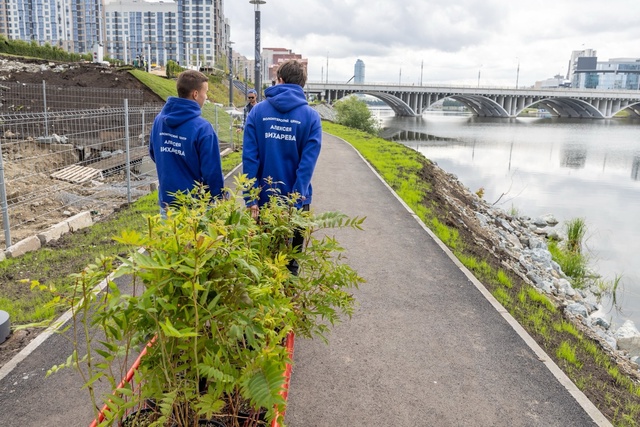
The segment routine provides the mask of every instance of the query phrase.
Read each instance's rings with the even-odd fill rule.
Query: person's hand
[[[259,206],[256,204],[253,205],[249,207],[251,215],[251,217],[255,220],[257,220],[259,216]]]

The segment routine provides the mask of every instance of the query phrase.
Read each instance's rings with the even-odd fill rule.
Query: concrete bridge
[[[398,116],[419,116],[435,103],[445,98],[450,98],[462,103],[477,116],[490,117],[516,117],[525,109],[535,105],[539,108],[544,108],[553,115],[565,118],[592,118],[597,119],[610,118],[624,110],[628,111],[632,117],[640,118],[640,91],[623,90],[611,91],[588,89],[557,88],[549,89],[527,89],[483,87],[427,86],[380,84],[353,84],[308,82],[305,89],[308,93],[318,95],[330,103],[352,94],[365,94],[377,97],[389,105]]]

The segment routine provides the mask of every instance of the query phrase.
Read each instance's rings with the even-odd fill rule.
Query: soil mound
[[[0,55],[0,86],[3,82],[11,82],[29,84],[41,84],[44,80],[48,86],[77,87],[134,90],[139,90],[143,92],[143,103],[147,104],[164,102],[160,97],[144,85],[124,68],[119,69],[92,63],[63,63],[34,59],[17,58]],[[69,101],[68,110],[80,110],[88,108],[81,98],[74,106],[73,101]]]

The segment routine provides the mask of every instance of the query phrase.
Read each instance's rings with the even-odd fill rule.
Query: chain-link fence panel
[[[82,211],[89,211],[96,217],[105,216],[124,203],[149,192],[150,187],[155,181],[155,168],[148,158],[149,134],[153,120],[163,106],[133,106],[121,98],[119,108],[107,107],[66,112],[51,111],[35,113],[0,114],[0,148],[2,155],[0,166],[0,197],[4,235],[0,240],[6,247]]]

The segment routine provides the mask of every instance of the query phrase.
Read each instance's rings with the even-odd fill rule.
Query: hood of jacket
[[[185,122],[201,115],[201,109],[199,105],[196,101],[177,97],[169,97],[162,111],[163,121],[172,128],[178,127]]]
[[[302,105],[308,105],[308,103],[303,90],[302,87],[296,84],[279,84],[265,89],[265,96],[267,101],[280,113],[286,113]]]

